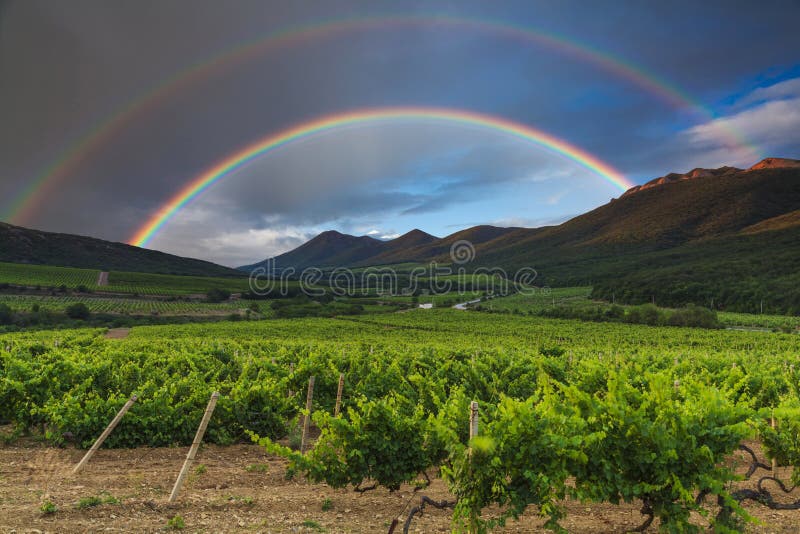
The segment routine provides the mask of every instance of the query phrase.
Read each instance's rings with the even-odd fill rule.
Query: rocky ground
[[[393,493],[381,489],[360,494],[349,490],[335,490],[323,484],[311,484],[301,479],[285,480],[285,460],[268,456],[256,445],[206,446],[202,448],[177,504],[168,504],[168,497],[186,454],[187,448],[100,450],[79,475],[73,475],[72,470],[84,451],[48,447],[31,441],[0,448],[0,532],[156,532],[169,530],[170,520],[186,532],[262,532],[266,533],[339,532],[386,533],[394,517],[405,517],[409,508],[417,503],[421,493],[436,499],[450,498],[442,480],[434,479],[430,487],[416,495],[410,486]],[[642,520],[638,505],[589,505],[568,500],[566,519],[561,523],[572,533],[623,532],[640,524]],[[800,532],[800,511],[773,511],[750,502],[747,507],[762,523],[748,528],[754,532]],[[450,511],[427,509],[423,516],[413,521],[410,532],[446,532],[450,530]],[[543,522],[532,510],[518,521],[510,521],[503,532],[541,532]],[[41,506],[49,502],[58,509],[53,514],[42,513]],[[779,473],[785,480],[789,475],[789,469],[780,469]],[[100,504],[88,506],[91,497],[99,498]],[[800,498],[797,494],[783,500]],[[402,522],[395,532],[402,532]]]

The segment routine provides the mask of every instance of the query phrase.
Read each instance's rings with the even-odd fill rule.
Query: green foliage
[[[245,467],[245,471],[249,472],[264,473],[269,472],[269,465],[264,463],[255,463],[249,465]]]
[[[90,496],[88,497],[84,497],[79,499],[78,503],[76,504],[76,508],[83,510],[101,505],[103,503],[103,499],[97,496]]]
[[[179,515],[175,515],[167,521],[166,528],[170,530],[182,530],[186,527],[184,519]]]
[[[546,385],[540,393],[525,400],[516,400],[503,396],[478,436],[467,443],[453,438],[454,420],[449,423],[451,439],[443,438],[448,445],[448,462],[442,466],[442,472],[458,502],[455,508],[454,523],[464,531],[481,532],[497,525],[504,525],[508,517],[518,518],[530,504],[538,507],[540,513],[548,518],[546,527],[560,531],[557,520],[564,515],[555,502],[564,498],[567,492],[566,480],[573,472],[574,465],[586,462],[583,445],[596,438],[585,432],[586,423],[579,417],[575,408],[567,405]],[[481,519],[481,510],[495,504],[501,506],[502,514],[488,522]],[[460,406],[459,414],[464,412],[463,399]]]
[[[13,323],[13,311],[8,305],[4,304],[0,304],[0,325],[5,325]]]
[[[65,310],[66,315],[70,318],[75,319],[80,319],[85,320],[90,318],[91,314],[90,310],[85,304],[81,303],[76,303],[67,307]]]
[[[546,517],[548,527],[556,530],[564,511],[556,505],[566,494],[587,502],[630,502],[643,498],[665,530],[692,531],[691,512],[707,513],[706,503],[693,503],[699,491],[720,497],[735,514],[744,517],[727,493],[733,475],[726,457],[757,429],[771,455],[795,466],[800,462],[796,438],[800,389],[794,356],[800,351],[800,337],[780,334],[569,321],[537,317],[467,313],[443,309],[394,314],[138,328],[124,340],[106,340],[102,329],[7,334],[0,336],[0,418],[23,432],[45,427],[52,442],[71,440],[88,447],[133,392],[140,397],[106,442],[108,447],[189,444],[212,391],[222,392],[205,438],[207,442],[230,443],[250,433],[270,452],[289,458],[289,475],[300,473],[335,487],[380,485],[394,490],[439,470],[459,500],[453,517],[457,528],[487,529],[518,516],[528,507]],[[303,411],[308,377],[316,376],[312,420],[320,434],[304,455],[278,444]],[[468,440],[468,407],[471,399],[479,402],[481,414],[479,438]],[[339,374],[346,374],[343,408],[338,418],[332,416]],[[759,422],[773,406],[780,423],[773,434]],[[485,518],[489,507],[495,520]]]
[[[268,439],[254,435],[253,439],[266,447],[269,452],[283,456],[290,460],[290,470],[303,472],[311,481],[325,481],[334,488],[349,486],[358,487],[366,480],[373,480],[391,490],[397,490],[402,483],[409,482],[441,456],[441,451],[429,446],[429,430],[428,419],[420,409],[415,409],[407,400],[394,395],[384,398],[370,401],[363,397],[356,400],[354,405],[348,409],[347,418],[336,418],[324,412],[316,412],[312,418],[322,432],[311,451],[306,455],[276,444]]]
[[[50,515],[54,514],[58,511],[58,507],[51,501],[48,500],[43,503],[40,508],[41,512],[46,515]]]
[[[786,402],[773,411],[762,413],[758,428],[767,456],[776,460],[779,465],[793,466],[791,481],[794,486],[800,485],[800,405],[795,397],[792,401]],[[774,416],[778,422],[777,427],[773,429],[768,420]]]
[[[332,501],[330,498],[326,498],[322,500],[321,510],[324,512],[330,511],[333,507]]]
[[[213,303],[217,303],[225,301],[229,299],[231,295],[230,291],[224,289],[218,288],[212,288],[206,292],[206,298],[207,302]]]
[[[588,425],[586,430],[598,436],[585,450],[587,461],[582,464],[574,464],[575,483],[579,497],[600,502],[630,502],[640,498],[661,522],[662,529],[678,532],[699,531],[689,520],[692,510],[708,515],[702,504],[695,501],[695,495],[701,491],[720,496],[727,501],[731,501],[725,485],[735,478],[730,469],[721,465],[724,458],[735,450],[740,442],[751,434],[746,422],[750,411],[745,407],[731,404],[721,392],[685,377],[676,388],[673,374],[668,372],[636,374],[639,378],[635,380],[632,372],[610,372],[607,381],[607,390],[602,396],[586,394],[573,386],[567,389],[566,401],[579,408]]]

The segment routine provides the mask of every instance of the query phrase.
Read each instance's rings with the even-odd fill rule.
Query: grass
[[[46,515],[50,515],[54,514],[58,511],[58,507],[52,502],[48,500],[43,503],[40,508],[41,512]]]
[[[84,497],[79,500],[76,506],[79,509],[83,510],[98,506],[103,504],[103,500],[97,496],[91,496],[87,497]]]
[[[332,509],[333,506],[330,498],[325,498],[322,503],[321,508],[323,512],[326,512]]]
[[[179,515],[175,515],[167,521],[166,529],[171,530],[182,530],[186,527],[184,519]]]
[[[321,524],[316,521],[307,519],[302,522],[301,526],[313,530],[320,532],[324,532],[325,530],[322,526]]]
[[[120,503],[119,499],[107,492],[103,492],[98,496],[90,496],[81,498],[76,505],[76,508],[83,510],[105,504],[115,505]]]
[[[270,470],[268,464],[262,463],[255,463],[249,465],[245,467],[245,471],[250,472],[262,473],[266,473]]]

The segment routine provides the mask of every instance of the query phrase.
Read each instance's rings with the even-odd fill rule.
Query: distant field
[[[530,312],[537,313],[547,308],[555,306],[565,306],[576,307],[593,304],[589,299],[592,287],[568,287],[566,288],[548,288],[536,289],[530,294],[516,294],[505,297],[494,298],[482,303],[482,307],[492,310],[528,313]]]
[[[62,285],[72,288],[82,285],[92,288],[96,287],[99,271],[95,270],[47,266],[7,263],[0,263],[0,283],[7,283],[17,285],[51,287],[58,287]]]
[[[794,316],[769,315],[757,314],[750,314],[731,312],[718,312],[718,318],[723,325],[776,329],[796,329],[800,327],[800,317]]]
[[[589,299],[592,287],[570,287],[566,288],[555,288],[539,291],[531,295],[516,294],[511,296],[492,299],[481,303],[482,308],[492,311],[498,311],[529,314],[539,314],[555,308],[567,308],[575,310],[584,310],[590,308],[609,308],[612,304],[602,301],[596,301]],[[745,327],[775,329],[797,329],[800,325],[800,317],[775,315],[752,314],[718,311],[717,316],[721,325],[728,327]],[[628,305],[621,308],[629,308]]]
[[[224,289],[234,293],[248,291],[248,277],[235,278],[199,277],[111,271],[107,286],[100,287],[96,285],[100,270],[7,263],[0,263],[0,283],[47,288],[58,288],[63,285],[72,290],[81,285],[91,290],[120,293],[148,295],[178,295],[203,294],[214,288]]]
[[[105,289],[112,292],[129,293],[137,293],[145,295],[175,295],[202,294],[211,289],[223,289],[236,293],[244,292],[249,290],[249,280],[245,277],[239,279],[169,275],[111,271],[109,275],[109,284]]]
[[[0,304],[5,304],[17,311],[31,311],[36,304],[40,309],[56,312],[63,312],[70,304],[81,303],[86,305],[92,313],[101,313],[135,315],[153,314],[164,315],[207,315],[232,313],[248,307],[250,301],[238,301],[218,303],[213,303],[181,301],[171,301],[147,299],[113,298],[69,295],[63,296],[4,295],[0,293]],[[270,312],[269,306],[263,302],[260,307],[264,312]]]

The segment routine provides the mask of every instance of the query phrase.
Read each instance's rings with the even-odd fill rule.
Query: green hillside
[[[181,275],[210,276],[242,276],[238,271],[206,261],[182,257],[120,243],[82,236],[47,232],[15,226],[0,222],[0,262],[71,267],[109,271],[116,270]]]

